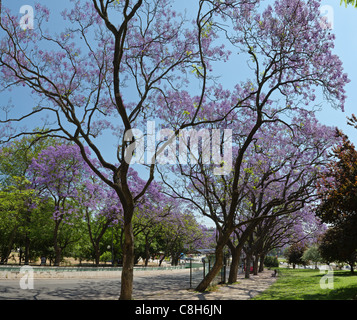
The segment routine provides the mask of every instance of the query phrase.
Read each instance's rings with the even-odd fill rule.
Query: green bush
[[[277,258],[278,257],[272,256],[268,256],[266,257],[265,258],[264,263],[265,267],[270,268],[275,268],[279,267],[279,262]]]
[[[100,261],[103,262],[110,262],[112,258],[112,253],[107,251],[103,253],[100,257]]]

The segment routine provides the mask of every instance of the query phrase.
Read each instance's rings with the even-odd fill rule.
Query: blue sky
[[[324,107],[322,111],[317,114],[320,121],[325,124],[333,126],[337,126],[347,134],[352,142],[357,146],[357,130],[347,125],[346,117],[352,114],[357,114],[357,68],[356,63],[357,41],[355,30],[357,30],[357,10],[351,6],[346,8],[344,5],[340,6],[339,0],[323,0],[322,4],[331,6],[333,10],[334,22],[334,27],[333,31],[336,35],[335,48],[335,53],[339,56],[343,63],[345,71],[348,74],[351,81],[346,87],[347,95],[348,96],[344,113],[339,110],[335,110],[328,106]]]
[[[357,27],[357,10],[351,6],[347,7],[341,6],[339,0],[322,0],[322,5],[328,6],[330,17],[332,16],[334,26],[333,31],[336,35],[335,48],[335,53],[340,57],[343,62],[345,72],[347,72],[351,81],[346,88],[348,97],[344,113],[339,110],[335,110],[327,105],[323,107],[321,112],[318,112],[318,117],[321,122],[328,125],[337,126],[345,132],[357,146],[357,130],[347,125],[346,117],[353,113],[357,113],[357,92],[356,88],[357,78],[357,68],[355,64],[356,59],[357,45],[356,33]],[[58,15],[68,4],[68,0],[57,1],[52,0],[48,1],[40,1],[40,3],[45,4],[51,9],[51,24],[59,30],[62,17]],[[15,106],[31,104],[31,94],[22,90],[20,95],[12,92],[0,96],[3,104],[10,98]],[[34,7],[36,1],[30,0],[3,0],[3,4],[11,8],[15,12],[19,12],[21,6],[26,5],[30,5]],[[192,4],[193,0],[180,0],[178,6],[187,9],[188,15],[192,10]],[[231,66],[227,63],[225,67],[227,73],[235,76],[231,71]],[[262,4],[274,2],[270,0],[263,1]],[[224,68],[221,72],[225,72]]]
[[[333,31],[336,35],[335,48],[335,53],[339,56],[343,63],[345,72],[347,72],[351,81],[346,87],[347,95],[347,100],[344,113],[339,110],[335,110],[328,105],[324,105],[321,111],[317,113],[318,119],[324,124],[338,127],[346,134],[347,134],[352,142],[357,146],[357,130],[347,125],[346,117],[354,113],[357,115],[357,68],[355,64],[357,48],[357,38],[356,34],[357,26],[357,10],[351,6],[347,7],[341,6],[339,0],[322,0],[322,5],[327,6],[329,12],[324,12],[324,14],[328,14],[333,23]],[[16,108],[30,108],[34,107],[30,92],[22,89],[20,91],[14,90],[14,91],[0,95],[0,104],[5,106],[10,98]],[[40,1],[39,2],[48,6],[51,12],[50,24],[59,32],[61,28],[61,21],[62,17],[58,13],[68,6],[68,0],[56,1],[52,0]],[[27,5],[35,6],[35,1],[29,0],[3,0],[3,4],[9,7],[15,12],[19,13],[20,6]],[[232,67],[228,63],[222,67],[221,73],[225,73],[225,78],[226,84],[230,87],[229,81],[235,79],[238,75],[232,72]],[[192,11],[192,6],[194,0],[181,0],[176,2],[178,7],[187,9],[188,16]],[[108,145],[108,150],[113,148],[113,141]],[[263,1],[262,4],[274,2],[270,0]],[[237,67],[233,69],[242,70]],[[247,78],[243,74],[243,79]]]
[[[350,117],[353,113],[357,115],[357,68],[356,64],[357,42],[357,37],[356,33],[357,27],[357,9],[351,6],[340,5],[340,0],[321,0],[321,7],[328,10],[322,10],[322,15],[329,17],[329,22],[333,22],[333,32],[336,36],[334,53],[338,55],[343,63],[344,70],[348,75],[351,82],[346,87],[347,95],[347,99],[344,112],[334,109],[328,105],[323,105],[322,110],[317,113],[317,118],[324,124],[331,126],[338,126],[344,133],[348,135],[351,141],[357,146],[357,130],[347,125],[347,121],[346,117]],[[185,8],[189,11],[192,6],[193,0],[180,0],[180,6]],[[232,67],[228,64],[222,66],[222,72],[231,73]],[[275,2],[271,0],[262,0],[261,3],[263,7],[267,4],[271,4]],[[232,74],[232,80],[236,75]]]

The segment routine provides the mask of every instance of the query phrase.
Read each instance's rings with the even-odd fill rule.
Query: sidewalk
[[[251,279],[244,279],[244,275],[240,274],[238,277],[238,283],[231,285],[219,285],[212,291],[202,293],[196,292],[190,288],[190,273],[188,269],[173,269],[169,270],[140,270],[134,271],[134,282],[133,299],[137,301],[154,300],[244,300],[248,300],[267,289],[272,284],[277,280],[272,275],[272,271],[267,270],[257,276],[251,275]],[[120,283],[121,271],[115,271],[111,273],[97,271],[103,275],[85,279],[82,275],[75,277],[78,272],[67,272],[66,277],[59,277],[59,274],[49,278],[38,277],[37,273],[34,274],[33,287],[24,289],[20,286],[20,282],[24,280],[20,278],[20,274],[16,278],[0,279],[0,300],[4,299],[9,300],[118,300],[120,291]],[[195,288],[202,279],[202,270],[197,270],[192,273],[192,288]],[[27,279],[27,275],[21,275]]]
[[[264,272],[260,273],[256,276],[252,275],[249,279],[245,279],[243,274],[238,275],[237,283],[230,285],[219,285],[216,290],[203,293],[195,292],[192,288],[192,290],[183,289],[177,290],[168,289],[151,291],[146,288],[139,288],[142,290],[135,290],[134,297],[135,300],[248,300],[254,297],[268,288],[276,281],[276,277],[272,277],[272,271],[266,269]]]

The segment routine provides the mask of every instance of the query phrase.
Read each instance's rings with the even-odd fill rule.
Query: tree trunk
[[[177,266],[179,263],[180,254],[176,252],[172,253],[171,265],[173,266]]]
[[[159,267],[160,267],[162,263],[165,258],[165,255],[162,255],[159,261]]]
[[[352,263],[350,263],[351,271],[352,274],[354,274],[354,262]]]
[[[222,254],[216,252],[216,260],[213,266],[206,276],[197,287],[195,290],[200,292],[204,292],[216,276],[220,271],[223,265],[223,252],[222,250]]]
[[[221,236],[217,243],[217,246],[215,252],[215,256],[216,260],[211,270],[207,273],[206,277],[202,280],[195,290],[200,292],[204,292],[222,268],[223,264],[224,255],[223,250],[229,237],[229,234],[228,237],[225,237]]]
[[[99,243],[94,246],[95,254],[95,262],[97,267],[99,266],[100,262],[100,252]]]
[[[54,248],[55,250],[55,257],[54,266],[59,266],[61,261],[61,248],[56,244]]]
[[[27,232],[26,231],[25,240],[25,246],[24,259],[25,259],[24,263],[25,265],[29,265],[30,246],[30,239]]]
[[[262,254],[260,257],[260,259],[259,272],[263,272],[264,270],[264,264],[265,258],[265,254]]]
[[[30,238],[28,234],[28,227],[30,226],[31,222],[31,211],[28,210],[26,216],[26,224],[25,241],[25,260],[24,264],[27,265],[29,265],[30,247]]]
[[[61,259],[61,249],[58,245],[58,236],[59,222],[57,221],[55,221],[54,238],[54,245],[55,257],[54,266],[59,266]]]
[[[251,260],[251,256],[248,254],[247,253],[245,268],[245,278],[248,279],[250,278],[250,270]]]
[[[148,265],[149,260],[150,256],[150,246],[147,235],[146,237],[145,242],[145,267],[149,266]]]
[[[257,254],[254,258],[253,263],[253,275],[258,275],[258,269],[259,261],[259,257]]]
[[[121,280],[121,289],[120,300],[132,300],[133,284],[133,280],[134,258],[134,236],[131,218],[129,223],[129,221],[124,224],[124,234],[123,257],[123,266]]]
[[[232,255],[232,264],[230,269],[228,283],[232,284],[233,283],[237,281],[238,272],[239,268],[239,264],[242,250],[243,250],[244,245],[254,230],[258,222],[252,222],[254,223],[250,223],[239,239],[239,242],[236,248],[230,241],[228,241],[228,245],[231,251]]]
[[[237,282],[237,278],[239,269],[239,265],[240,261],[242,246],[238,246],[232,250],[231,251],[232,256],[232,260],[229,273],[228,283],[231,284]]]
[[[8,259],[11,253],[11,251],[13,247],[14,241],[17,231],[18,226],[16,226],[12,231],[9,239],[8,242],[7,248],[6,248],[1,256],[1,264],[6,264],[8,263]]]

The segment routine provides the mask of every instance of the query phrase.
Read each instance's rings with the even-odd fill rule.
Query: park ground
[[[134,284],[134,300],[215,300],[341,300],[357,300],[357,274],[352,275],[350,271],[332,271],[333,289],[323,288],[321,284],[326,276],[326,272],[310,269],[295,269],[279,268],[278,277],[272,277],[272,270],[267,269],[256,277],[252,275],[249,279],[245,279],[243,274],[239,275],[237,283],[229,285],[225,284],[215,286],[204,293],[193,291],[201,276],[201,270],[193,273],[193,285],[190,290],[189,270],[142,271],[136,273]],[[120,289],[120,274],[114,278],[90,279],[35,279],[35,286],[33,290],[20,290],[18,279],[8,280],[4,279],[0,280],[0,300],[117,300]]]
[[[268,289],[254,298],[254,300],[352,300],[357,300],[357,273],[353,274],[349,271],[333,271],[330,280],[326,279],[327,272],[310,269],[294,269],[280,268],[277,281],[271,285]],[[334,286],[329,290],[328,286],[328,281]]]

